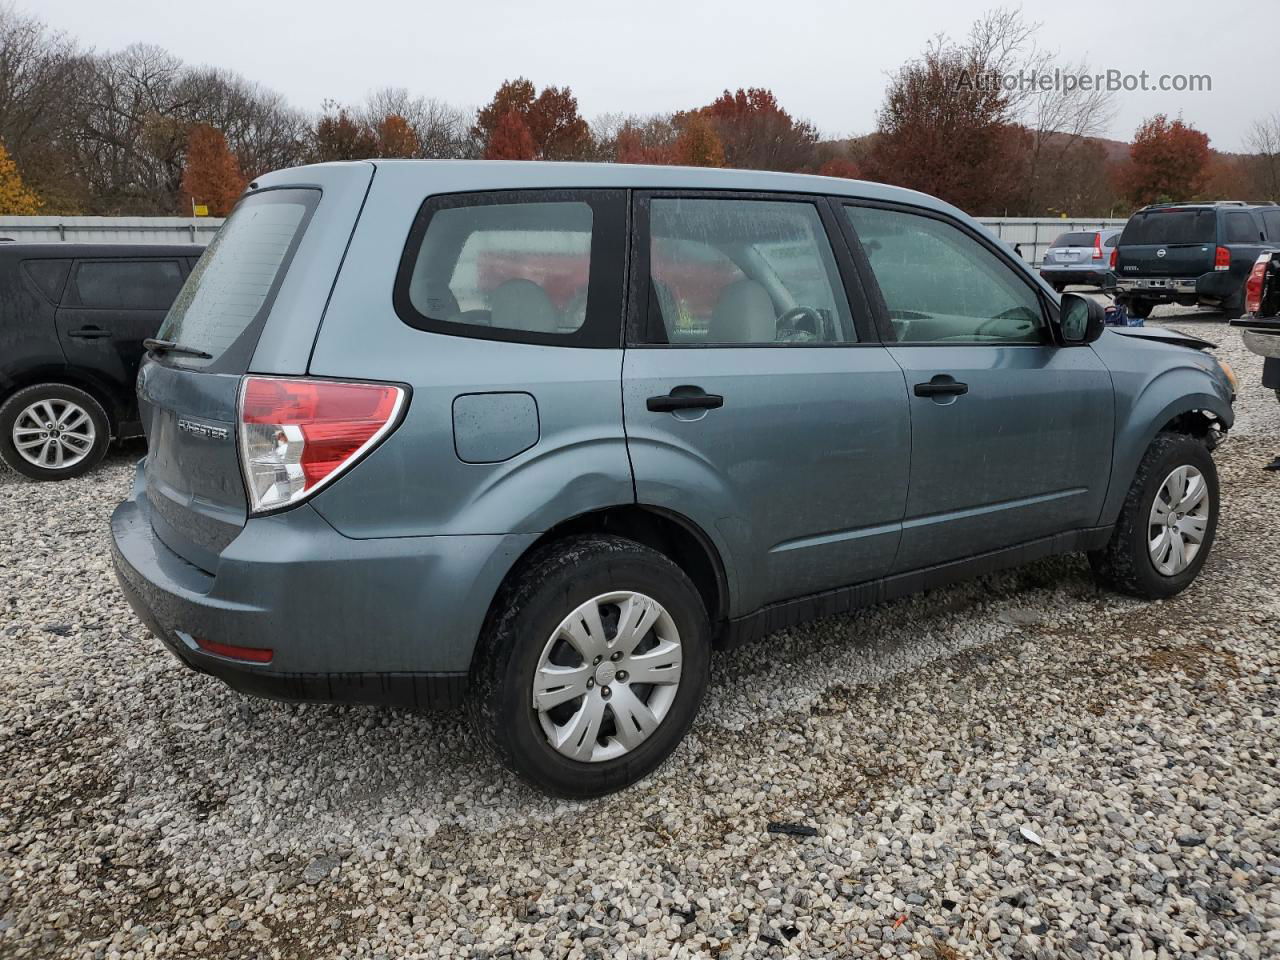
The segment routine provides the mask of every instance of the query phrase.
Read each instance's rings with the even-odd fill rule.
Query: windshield
[[[1122,245],[1167,244],[1185,243],[1189,244],[1212,243],[1216,241],[1216,215],[1214,210],[1203,208],[1193,209],[1164,209],[1135,214],[1125,226],[1120,241]]]
[[[313,189],[283,189],[254,194],[241,201],[220,229],[196,265],[169,310],[157,336],[209,354],[208,359],[176,354],[169,354],[167,360],[186,366],[225,368],[236,363],[246,368],[272,301],[321,193]]]

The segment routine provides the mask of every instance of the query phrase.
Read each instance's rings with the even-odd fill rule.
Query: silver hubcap
[[[12,430],[12,441],[19,454],[31,464],[46,469],[60,469],[74,466],[86,457],[93,446],[96,436],[92,418],[82,407],[70,401],[59,399],[48,399],[34,402],[19,413]]]
[[[1193,466],[1181,466],[1172,471],[1165,479],[1158,491],[1149,516],[1149,552],[1157,571],[1166,576],[1174,576],[1185,570],[1194,560],[1202,545],[1208,524],[1211,506],[1206,482],[1202,474]]]
[[[683,650],[676,626],[664,607],[650,597],[629,590],[600,595],[580,605],[562,621],[545,645],[533,680],[533,705],[548,742],[563,755],[582,762],[599,762],[619,757],[638,747],[659,727],[674,702],[680,679]]]

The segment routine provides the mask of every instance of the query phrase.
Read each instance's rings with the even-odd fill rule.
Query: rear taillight
[[[1095,233],[1094,242],[1094,249],[1092,257],[1093,260],[1103,260],[1103,255],[1101,243],[1102,237],[1101,233]]]
[[[240,453],[252,513],[259,513],[295,504],[330,482],[374,446],[395,426],[404,403],[405,390],[391,385],[337,382],[299,378],[272,378],[249,376],[242,383],[239,416]]]
[[[1271,253],[1264,253],[1256,260],[1246,281],[1245,288],[1245,314],[1254,315],[1261,313],[1262,295],[1266,271],[1271,258]]]
[[[1116,271],[1118,260],[1118,247],[1114,247],[1111,252],[1109,262],[1109,270]]]
[[[1224,271],[1229,269],[1230,265],[1230,252],[1225,246],[1216,246],[1214,267],[1215,271]]]

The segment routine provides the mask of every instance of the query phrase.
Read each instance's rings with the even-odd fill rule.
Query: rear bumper
[[[145,493],[137,491],[116,509],[111,521],[113,561],[123,592],[139,618],[182,662],[245,693],[282,700],[380,704],[442,709],[457,705],[465,691],[471,657],[487,608],[503,577],[534,536],[425,537],[355,540],[341,536],[306,504],[279,515],[251,520],[237,539],[223,551],[214,574],[192,566],[159,541],[152,528]],[[272,650],[270,664],[254,663],[212,653],[198,645],[201,639],[221,644]]]
[[[1215,271],[1195,277],[1160,277],[1118,278],[1115,285],[1116,293],[1130,298],[1162,302],[1188,301],[1216,305],[1231,299],[1239,290],[1242,281],[1227,271]]]
[[[1069,284],[1090,285],[1102,287],[1110,284],[1115,279],[1106,267],[1083,266],[1079,267],[1055,266],[1057,267],[1041,267],[1040,272],[1041,277],[1051,284]]]

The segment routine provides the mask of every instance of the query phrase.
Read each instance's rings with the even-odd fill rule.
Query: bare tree
[[[1255,188],[1261,192],[1259,199],[1270,199],[1280,201],[1280,110],[1257,121],[1252,126],[1246,142],[1255,155],[1250,161]]]
[[[81,59],[73,41],[65,35],[48,29],[40,20],[19,13],[11,4],[0,6],[0,137],[27,183],[44,197],[47,210],[74,207],[79,194],[62,148],[72,126],[69,106],[82,72]]]
[[[1041,24],[1025,21],[1020,9],[1000,8],[988,11],[972,24],[967,45],[974,62],[983,65],[991,81],[1004,85],[1010,122],[1022,125],[1030,133],[1021,196],[1012,198],[1011,211],[1032,216],[1046,212],[1045,193],[1062,193],[1061,184],[1046,181],[1083,171],[1076,154],[1096,155],[1096,151],[1083,149],[1083,142],[1104,132],[1115,115],[1114,94],[1096,83],[1086,60],[1067,62],[1036,44]]]
[[[395,115],[402,117],[416,136],[419,146],[418,156],[425,158],[457,159],[478,156],[478,150],[469,133],[474,121],[474,111],[459,108],[435,98],[411,95],[405,88],[386,87],[375,91],[368,96],[364,110],[364,119],[373,127],[386,116]]]

